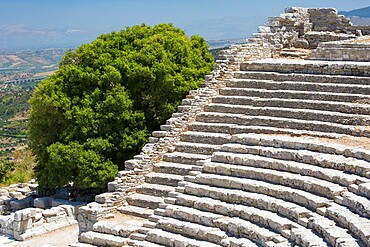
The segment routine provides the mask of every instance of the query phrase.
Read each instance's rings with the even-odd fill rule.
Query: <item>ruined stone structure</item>
[[[259,33],[253,35],[246,44],[236,45],[223,52],[224,60],[218,62],[213,73],[206,78],[203,87],[190,93],[179,108],[161,129],[153,133],[150,141],[134,159],[126,162],[126,170],[119,172],[118,177],[108,185],[110,192],[97,196],[95,202],[79,209],[80,246],[263,246],[370,246],[370,65],[367,61],[369,48],[367,27],[354,27],[345,16],[338,16],[335,9],[314,9],[288,8],[283,15],[269,18],[267,25],[259,27]],[[309,57],[305,60],[280,57],[296,55]]]
[[[78,208],[86,203],[77,201],[73,202],[68,200],[51,197],[47,197],[37,198],[37,193],[36,189],[38,185],[33,180],[28,183],[24,183],[14,184],[8,187],[5,187],[0,190],[0,233],[20,241],[26,240],[28,238],[40,235],[68,226],[77,224],[77,216]]]
[[[179,108],[160,130],[153,132],[150,141],[134,159],[126,162],[126,169],[120,172],[115,180],[108,184],[109,192],[96,197],[96,201],[80,208],[78,214],[80,243],[75,246],[189,246],[223,246],[227,247],[266,246],[370,246],[370,90],[369,35],[370,27],[353,26],[346,17],[338,16],[335,9],[316,9],[288,8],[283,15],[269,18],[267,25],[259,27],[259,32],[253,35],[246,44],[236,45],[223,52],[224,60],[218,61],[212,74],[207,76],[202,87],[190,93]],[[36,210],[15,215],[14,219],[26,219],[27,223],[13,225],[35,224],[37,216],[54,217],[72,216],[73,212],[60,206],[64,210],[43,212]],[[307,57],[305,60],[291,57]]]
[[[350,40],[330,42],[320,43],[317,49],[312,52],[307,58],[315,60],[342,61],[359,61],[370,62],[370,41],[369,36],[364,36],[363,38],[359,38],[354,40]]]

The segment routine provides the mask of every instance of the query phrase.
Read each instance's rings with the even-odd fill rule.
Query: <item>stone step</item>
[[[366,183],[358,185],[358,193],[362,196],[366,197],[366,198],[370,199],[370,183]]]
[[[343,171],[348,173],[353,174],[364,177],[368,177],[370,170],[370,163],[367,161],[354,158],[350,157],[345,157],[341,155],[322,153],[306,150],[298,150],[282,148],[266,147],[258,146],[254,146],[239,144],[226,144],[219,150],[221,151],[241,153],[255,154],[261,156],[273,158],[283,160],[294,161],[308,164],[320,167]],[[362,178],[358,177],[358,181],[357,184],[366,182],[370,181],[366,178]]]
[[[190,220],[181,218],[179,220],[172,218],[165,218],[158,221],[158,227],[167,231],[177,233],[198,239],[203,239],[221,245],[230,241],[227,239],[230,234],[237,237],[243,236],[250,240],[252,240],[265,246],[269,242],[280,243],[284,243],[288,244],[286,239],[274,232],[239,218],[233,217],[233,218],[206,212],[201,212],[198,210],[194,210],[187,208],[196,215],[187,214],[186,211],[179,212],[179,214],[185,213],[190,219],[204,217],[205,224],[212,224],[212,226],[205,226],[200,222],[195,223],[187,222]],[[228,224],[223,224],[224,221],[228,221],[229,224],[234,224],[234,226],[238,226],[242,225],[245,226],[249,236],[247,236],[241,232],[239,233],[233,228],[228,226]]]
[[[224,240],[223,246],[229,246],[236,247],[240,246],[245,247],[256,247],[261,246],[245,238],[228,237],[225,241]],[[274,245],[276,246],[275,243]]]
[[[120,237],[107,234],[89,231],[90,232],[85,232],[80,234],[79,239],[80,242],[94,245],[99,246],[120,247],[121,247],[127,244],[127,238]]]
[[[370,218],[370,200],[364,197],[355,194],[351,192],[344,192],[346,193],[342,193],[340,197],[336,198],[337,199],[335,201],[339,204],[344,205],[351,209],[354,213],[355,212],[361,216],[364,217]]]
[[[361,183],[366,179],[362,177],[355,175],[346,173],[346,172],[328,168],[324,168],[317,166],[307,164],[303,162],[298,162],[286,160],[282,160],[268,157],[261,156],[253,154],[248,154],[232,153],[231,149],[235,147],[235,145],[228,145],[228,152],[216,152],[212,158],[213,162],[227,163],[231,164],[268,169],[287,172],[297,174],[304,176],[308,176],[334,183],[347,187],[353,184],[357,184]]]
[[[197,162],[201,160],[204,160],[210,157],[209,155],[198,154],[188,153],[176,152],[172,152],[174,153],[166,153],[163,157],[163,161],[168,162],[179,163],[193,165],[197,165]]]
[[[181,141],[186,142],[199,143],[217,145],[221,145],[230,142],[231,137],[229,134],[215,133],[201,133],[197,131],[187,131],[183,133],[182,133],[180,139],[181,137]]]
[[[362,241],[367,242],[363,239],[366,239],[367,230],[361,230],[366,232],[364,233],[358,233],[358,226],[362,224],[364,225],[369,225],[365,219],[353,213],[347,208],[334,203],[335,206],[328,207],[329,205],[333,205],[331,201],[326,201],[319,197],[304,191],[298,191],[289,187],[282,188],[281,186],[267,183],[260,186],[257,185],[262,181],[248,181],[248,179],[243,179],[210,174],[198,174],[194,180],[195,182],[208,185],[226,188],[241,189],[245,191],[250,191],[264,194],[295,203],[319,212],[329,218],[337,222],[341,226],[348,229],[356,236],[360,237]],[[329,207],[326,209],[320,210],[320,208]],[[359,221],[361,224],[357,224]],[[337,217],[344,217],[340,218]]]
[[[157,173],[153,172],[148,174],[145,176],[145,182],[151,184],[157,184],[171,186],[176,187],[178,183],[179,182],[184,180],[184,176],[180,175],[173,174]]]
[[[338,139],[344,136],[341,134],[327,132],[313,131],[293,129],[286,128],[282,128],[263,126],[248,126],[235,124],[219,123],[192,122],[189,126],[189,130],[194,133],[202,133],[203,135],[210,134],[227,134],[230,138],[230,135],[243,134],[249,133],[260,134],[274,134],[272,135],[281,134],[297,136],[310,136],[327,138]],[[222,144],[230,142],[228,141]]]
[[[261,71],[236,71],[232,73],[232,77],[238,79],[251,79],[262,80],[285,81],[297,81],[314,82],[321,83],[346,84],[349,82],[352,84],[366,85],[370,85],[370,77],[353,76],[349,76],[341,75],[340,76],[319,74],[310,74],[288,73],[284,73]]]
[[[294,73],[315,74],[338,75],[361,76],[369,76],[370,74],[368,63],[364,62],[346,61],[331,61],[309,60],[287,59],[264,59],[262,60],[252,61],[241,63],[240,70],[245,71],[264,71],[286,73]]]
[[[307,109],[327,111],[346,113],[351,114],[370,115],[370,104],[366,104],[345,102],[337,102],[314,100],[295,99],[273,98],[265,98],[242,96],[224,96],[220,95],[212,98],[212,102],[218,104],[228,104],[240,106],[243,105],[250,105],[256,107],[283,107],[288,108]]]
[[[283,243],[287,246],[293,246],[288,242],[287,242],[285,238],[281,238],[280,234],[278,234],[265,228],[260,227],[247,221],[237,218],[223,217],[214,221],[214,224],[220,229],[224,231],[233,236],[242,236],[264,246],[268,246],[271,242],[278,244],[279,243]]]
[[[325,212],[325,216],[334,220],[341,226],[349,229],[352,234],[360,239],[366,246],[370,246],[370,219],[363,217],[359,216],[348,209],[335,203],[332,203]]]
[[[211,155],[214,151],[216,149],[221,145],[205,144],[206,143],[187,142],[177,142],[176,145],[176,150],[177,152],[190,153],[207,155]]]
[[[166,216],[184,221],[187,221],[211,227],[215,227],[214,222],[215,220],[224,218],[225,216],[230,217],[237,217],[259,226],[276,232],[280,234],[290,231],[291,228],[300,227],[295,223],[274,213],[247,206],[230,204],[209,198],[200,198],[194,202],[193,207],[187,207],[175,205],[168,205],[166,208]],[[291,236],[287,236],[289,239]]]
[[[190,193],[192,195],[178,194],[175,201],[176,205],[184,205],[188,208],[196,208],[200,210],[215,211],[222,213],[228,212],[232,213],[237,212],[241,205],[245,205],[253,210],[244,209],[239,213],[246,214],[250,214],[251,219],[267,224],[271,227],[275,226],[275,230],[282,232],[286,235],[290,234],[292,239],[295,234],[295,230],[299,230],[300,227],[291,223],[294,228],[289,232],[285,231],[285,227],[279,227],[285,220],[290,219],[304,227],[308,227],[321,234],[326,240],[334,246],[339,240],[354,245],[347,246],[354,246],[355,239],[348,234],[345,229],[336,226],[334,222],[305,208],[289,202],[264,195],[237,190],[218,188],[186,182],[184,185],[186,193]],[[227,210],[223,209],[218,201],[220,200],[234,206]],[[258,218],[255,214],[256,210],[261,209]],[[276,213],[273,218],[268,216],[270,212]],[[282,221],[276,222],[276,215],[282,219]],[[172,205],[168,205],[166,210],[171,210]],[[316,237],[309,237],[305,240],[311,240]],[[216,199],[216,201],[209,200],[211,198]],[[310,234],[306,231],[305,235]],[[285,226],[289,225],[288,221]],[[281,218],[282,216],[287,218]],[[260,217],[263,217],[262,221]],[[207,216],[207,214],[202,215]]]
[[[159,204],[163,203],[163,198],[158,197],[149,195],[141,194],[134,194],[127,197],[126,196],[126,200],[130,206],[135,206],[144,208],[155,209],[159,207]]]
[[[296,90],[274,90],[243,88],[220,88],[220,95],[225,96],[243,96],[248,97],[271,98],[296,99],[309,100],[327,101],[332,102],[339,102],[360,103],[362,102],[367,103],[370,99],[369,95],[358,94],[340,93],[318,92],[302,91]]]
[[[128,205],[126,206],[118,207],[117,209],[120,213],[128,215],[130,215],[138,217],[145,218],[145,219],[149,217],[149,216],[153,214],[153,210],[148,208],[139,207],[135,206]]]
[[[291,149],[298,150],[305,150],[323,153],[341,155],[345,157],[354,158],[367,161],[370,161],[370,150],[362,148],[341,144],[331,143],[330,140],[325,140],[309,137],[297,137],[278,135],[272,135],[256,134],[238,134],[233,136],[231,142],[249,145],[258,146],[265,146],[270,147]]]
[[[138,240],[141,241],[145,240],[146,236],[146,234],[138,233],[134,233],[130,235],[130,239],[134,240]]]
[[[278,54],[283,57],[299,58],[303,58],[307,56],[309,54],[305,52],[293,51],[287,51],[283,50]]]
[[[153,131],[152,134],[153,137],[158,138],[163,138],[167,136],[168,134],[168,132],[166,131]]]
[[[237,105],[219,104],[212,103],[205,106],[204,111],[209,112],[225,113],[240,114],[251,115],[266,116],[286,118],[290,118],[304,120],[310,120],[328,122],[341,124],[348,125],[370,125],[370,116],[365,115],[351,114],[337,112],[316,110],[306,109],[300,109],[280,107],[258,107],[242,105],[240,106]]]
[[[329,246],[353,246],[360,247],[364,245],[352,236],[347,229],[339,227],[331,220],[320,215],[316,214],[309,218],[305,227],[313,229],[316,233],[320,233],[324,236],[327,243],[329,243]]]
[[[164,217],[158,221],[157,228],[161,229],[165,231],[177,234],[180,234],[184,236],[196,239],[210,242],[221,245],[222,240],[226,239],[228,237],[226,233],[215,227],[211,227],[176,219]]]
[[[161,162],[153,165],[153,171],[157,173],[163,173],[181,175],[188,175],[191,170],[192,170],[194,166],[192,165],[183,164],[177,163],[165,162]]]
[[[254,126],[263,126],[279,128],[285,128],[303,130],[317,131],[324,132],[332,132],[340,134],[344,134],[356,136],[370,137],[370,129],[366,126],[362,126],[346,125],[327,122],[297,119],[277,117],[261,116],[256,116],[240,114],[223,113],[207,112],[202,112],[197,115],[196,119],[198,122],[215,123],[225,123],[242,125],[247,126],[249,125]]]
[[[147,234],[146,241],[166,246],[181,246],[202,247],[218,247],[221,245],[211,243],[206,241],[194,240],[196,239],[186,237],[179,234],[176,234],[172,233],[159,229],[151,229]]]
[[[302,91],[325,92],[339,93],[352,94],[359,94],[370,95],[370,85],[364,85],[352,84],[349,80],[347,84],[327,83],[310,82],[288,81],[259,80],[247,79],[230,79],[226,84],[227,87],[232,88],[250,88],[272,90],[293,90]]]
[[[297,231],[303,231],[302,227],[308,227],[319,233],[324,237],[326,241],[334,246],[341,237],[341,242],[351,244],[357,242],[352,236],[347,233],[345,229],[335,226],[335,222],[325,218],[313,212],[309,212],[305,208],[299,209],[298,205],[292,204],[275,198],[271,199],[263,195],[237,191],[228,189],[213,188],[195,184],[187,183],[184,190],[192,194],[196,194],[201,197],[179,194],[176,198],[176,205],[168,205],[166,208],[166,212],[173,217],[183,217],[192,220],[200,220],[206,222],[213,222],[211,219],[216,217],[207,213],[198,214],[194,209],[228,215],[229,216],[241,218],[274,230],[278,232],[293,241],[306,244],[318,237],[314,234],[308,231],[302,236],[294,234]],[[301,226],[288,219],[289,218],[297,222],[303,226]],[[243,204],[253,205],[255,206],[243,206]],[[218,198],[215,200],[206,197]],[[186,207],[178,206],[177,205],[186,205]],[[356,245],[347,245],[350,246],[358,246]]]
[[[175,190],[176,189],[172,186],[168,186],[160,184],[151,184],[145,183],[141,185],[140,185],[136,188],[136,192],[140,194],[144,194],[149,195],[161,197],[167,197],[169,193]]]
[[[83,243],[77,243],[69,245],[71,247],[96,247],[96,245],[89,244]]]
[[[136,241],[136,242],[132,244],[132,246],[139,247],[163,247],[163,245],[160,245],[146,241]]]
[[[199,198],[197,197],[206,197],[231,203],[239,204],[270,211],[278,214],[297,222],[302,218],[308,218],[313,212],[304,207],[298,205],[287,201],[263,194],[259,193],[243,191],[243,190],[214,187],[206,185],[187,182],[184,182],[184,192],[186,195],[180,193],[176,198],[176,204],[194,208],[194,204]]]
[[[253,167],[236,165],[221,163],[205,163],[203,168],[203,172],[207,173],[224,175],[241,178],[245,178],[262,181],[278,185],[283,185],[288,187],[302,190],[308,192],[326,197],[330,199],[334,199],[334,198],[342,193],[347,191],[346,188],[336,184],[312,177],[308,176],[304,176],[287,172],[283,172],[275,170]]]
[[[128,238],[131,234],[139,232],[139,231],[143,224],[143,221],[135,220],[128,220],[123,223],[126,225],[121,225],[120,222],[110,221],[100,221],[98,222],[93,225],[93,231],[96,232],[106,234]]]
[[[263,181],[256,180],[245,178],[240,178],[234,177],[215,174],[199,174],[194,178],[189,182],[193,182],[211,186],[215,186],[223,188],[239,189],[250,192],[258,193],[274,197],[280,199],[295,203],[297,204],[316,211],[316,209],[327,206],[331,200],[302,190],[291,188],[286,186],[273,184]]]

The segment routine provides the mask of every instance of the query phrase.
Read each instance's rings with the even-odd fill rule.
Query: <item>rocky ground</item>
[[[36,246],[43,247],[65,247],[69,246],[78,242],[78,224],[71,226],[59,229],[55,231],[35,237],[26,240],[22,242],[10,240],[4,236],[0,237],[0,246],[19,247],[38,247]]]

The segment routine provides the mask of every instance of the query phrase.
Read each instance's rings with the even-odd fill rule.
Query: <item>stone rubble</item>
[[[0,214],[2,215],[22,209],[26,208],[31,206],[32,202],[32,196],[36,194],[37,184],[34,179],[27,183],[23,183],[13,184],[7,187],[0,188]]]
[[[77,212],[79,207],[86,203],[81,202],[77,202],[51,197],[38,197],[37,189],[38,185],[34,180],[32,180],[28,183],[23,183],[13,184],[7,187],[3,187],[0,191],[0,208],[1,212],[0,219],[0,233],[4,234],[17,240],[22,241],[31,237],[38,236],[57,229],[72,225],[77,224]]]

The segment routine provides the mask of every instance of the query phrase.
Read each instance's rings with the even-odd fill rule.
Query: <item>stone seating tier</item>
[[[281,41],[304,42],[300,38],[311,30],[318,31],[339,31],[353,27],[346,18],[338,16],[333,9],[313,10],[290,8],[283,16],[269,19],[269,27],[261,27],[259,35],[254,35],[255,43],[234,46],[221,53],[227,60],[218,62],[219,70],[208,77],[205,86],[190,93],[174,115],[154,133],[142,153],[126,163],[126,170],[120,172],[116,180],[108,185],[110,193],[97,197],[98,203],[83,208],[80,219],[80,241],[88,245],[107,246],[212,246],[238,247],[252,246],[370,246],[370,149],[369,145],[370,129],[370,65],[365,62],[324,61],[291,59],[271,59],[282,45]],[[119,221],[120,217],[135,217],[136,221]],[[325,20],[336,20],[331,23],[322,22],[322,13],[328,13]],[[116,217],[107,222],[111,208]]]

